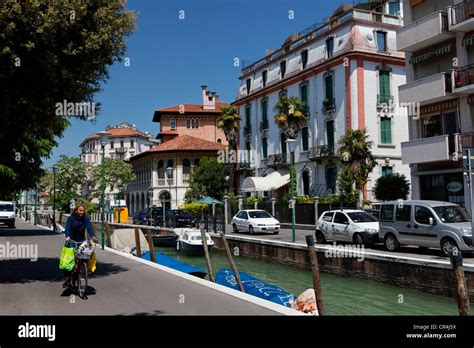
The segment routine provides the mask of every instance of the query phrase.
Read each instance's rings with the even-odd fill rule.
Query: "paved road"
[[[394,253],[386,251],[382,243],[377,243],[369,248],[365,246],[365,250],[369,251],[373,250],[374,251],[400,256],[421,258],[429,260],[448,260],[448,258],[444,256],[440,250],[432,249],[425,250],[412,246],[402,246],[399,251]],[[259,233],[251,236],[247,233],[240,232],[238,233],[233,233],[231,225],[226,225],[226,233],[232,235],[246,236],[247,237],[268,240],[288,242],[292,242],[292,229],[281,229],[279,234],[275,235],[267,233]],[[314,232],[310,230],[296,229],[295,231],[296,243],[305,244],[306,246],[305,236],[311,234],[314,236]],[[464,259],[463,263],[474,265],[474,257],[473,253],[464,253]],[[328,244],[332,244],[330,241]]]
[[[164,314],[181,315],[269,315],[277,313],[270,310],[243,300],[151,267],[106,251],[98,250],[98,262],[96,271],[89,281],[89,300],[83,300],[78,297],[72,297],[62,289],[63,275],[58,268],[60,252],[64,237],[50,231],[32,226],[17,219],[17,228],[13,230],[0,225],[0,245],[32,244],[38,246],[38,258],[36,262],[25,259],[0,260],[0,315],[154,315]]]

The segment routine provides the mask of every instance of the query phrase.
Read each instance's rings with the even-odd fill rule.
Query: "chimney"
[[[203,109],[206,110],[215,110],[216,104],[215,106],[216,100],[216,92],[207,91],[207,85],[203,85],[201,86],[203,98]]]

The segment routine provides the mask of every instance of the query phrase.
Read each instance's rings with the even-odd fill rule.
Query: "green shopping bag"
[[[62,249],[60,260],[59,267],[62,270],[71,271],[74,267],[75,263],[75,259],[74,248],[70,248],[65,246]]]

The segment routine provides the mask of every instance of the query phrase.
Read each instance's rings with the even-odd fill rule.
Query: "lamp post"
[[[55,165],[52,167],[53,173],[53,225],[55,225],[55,220],[56,204],[55,200],[56,194],[55,180],[57,171],[57,167]]]
[[[296,193],[293,189],[294,185],[294,180],[297,179],[293,177],[294,163],[294,152],[296,145],[296,140],[294,139],[287,139],[286,142],[290,151],[291,155],[290,174],[290,190],[291,198],[292,220],[292,240],[293,244],[296,240],[295,229],[295,210],[296,196],[295,198]]]
[[[169,192],[170,212],[171,210],[171,179],[173,178],[173,174],[174,168],[172,167],[167,167],[166,170],[167,175],[168,179],[169,187]]]
[[[35,196],[34,209],[34,225],[37,225],[37,210],[38,194],[38,187],[35,188],[35,193],[34,198]]]
[[[105,192],[105,147],[108,137],[108,132],[104,131],[99,132],[99,133],[102,150],[101,176],[101,247],[104,251],[105,237],[104,223],[105,221],[105,198],[104,200]]]

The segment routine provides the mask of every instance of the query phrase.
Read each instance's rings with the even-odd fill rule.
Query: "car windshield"
[[[188,212],[182,212],[178,214],[181,216],[179,217],[188,218],[192,218],[192,215]]]
[[[7,212],[12,212],[14,211],[13,206],[13,204],[0,204],[0,211]]]
[[[433,209],[442,222],[450,223],[454,223],[469,222],[471,221],[469,216],[462,207],[452,205],[454,206],[447,206],[433,207]]]
[[[348,215],[353,222],[356,223],[376,222],[378,220],[371,215],[365,212],[350,212],[352,213],[348,213]]]
[[[195,240],[201,240],[202,239],[201,236],[192,236],[192,238],[190,239]]]
[[[272,217],[268,212],[264,211],[250,211],[252,212],[248,212],[250,218],[270,218]]]

